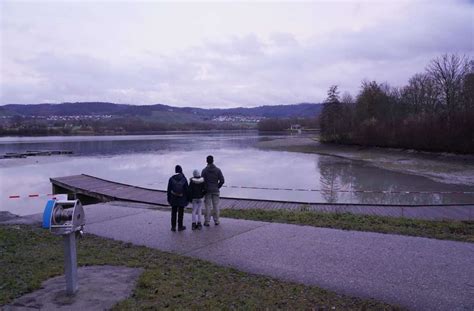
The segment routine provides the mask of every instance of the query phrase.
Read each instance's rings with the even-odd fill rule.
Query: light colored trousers
[[[201,223],[202,207],[204,199],[202,198],[200,199],[193,199],[192,202],[192,222],[194,223],[198,222]]]
[[[219,206],[219,193],[209,193],[205,195],[205,222],[208,223],[210,222],[211,212],[211,207],[212,209],[212,213],[213,219],[215,223],[219,223],[219,213],[220,215]]]

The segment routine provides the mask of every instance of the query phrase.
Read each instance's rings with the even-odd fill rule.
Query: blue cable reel
[[[43,218],[42,228],[46,229],[50,229],[51,225],[51,221],[52,215],[56,200],[54,199],[50,200],[48,200],[44,209]]]
[[[45,229],[49,229],[53,234],[63,235],[78,231],[82,234],[82,230],[85,223],[85,214],[81,202],[78,200],[61,200],[53,199],[47,201],[44,211],[42,227]]]

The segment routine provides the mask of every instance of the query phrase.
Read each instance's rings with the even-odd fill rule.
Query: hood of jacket
[[[215,164],[208,164],[206,167],[207,171],[210,172],[214,173],[218,171],[219,170]]]
[[[176,174],[171,177],[176,180],[177,181],[178,181],[184,178],[185,179],[187,178],[183,175],[185,174],[180,173],[176,173]]]
[[[204,178],[203,177],[195,178],[197,177],[192,177],[191,180],[193,183],[200,184],[204,182]]]

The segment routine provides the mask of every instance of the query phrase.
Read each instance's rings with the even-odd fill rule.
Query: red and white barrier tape
[[[28,198],[32,198],[49,197],[54,195],[52,194],[29,194],[27,195],[22,196],[20,195],[11,195],[7,198],[12,199]]]
[[[250,186],[228,185],[223,185],[224,188],[244,189],[259,190],[289,191],[302,192],[331,192],[354,193],[371,193],[394,194],[474,194],[474,191],[395,191],[373,190],[344,190],[332,189],[334,190],[326,189],[314,189],[292,188],[266,187]],[[148,183],[147,185],[161,185],[166,184],[162,182]]]
[[[317,189],[287,188],[267,187],[247,186],[243,186],[225,185],[222,187],[231,188],[243,189],[262,190],[269,190],[286,191],[309,192],[335,192],[358,193],[372,193],[395,194],[474,194],[474,191],[394,191],[372,190],[342,190],[332,189],[334,190],[326,189]]]
[[[314,189],[292,188],[265,187],[250,186],[246,186],[224,185],[223,187],[229,188],[240,189],[262,190],[285,191],[308,192],[331,192],[354,193],[367,193],[398,194],[474,194],[474,191],[415,191],[393,191],[371,190],[346,190]],[[50,197],[54,194],[29,194],[24,196],[18,195],[10,195],[8,198],[10,199],[31,198]],[[157,183],[152,183],[151,185]]]

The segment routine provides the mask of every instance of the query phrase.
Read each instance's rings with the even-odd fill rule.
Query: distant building
[[[293,124],[290,126],[290,130],[292,131],[296,131],[300,134],[302,130],[302,126],[299,124]]]
[[[230,122],[249,123],[258,123],[261,119],[261,117],[251,116],[232,115],[232,116],[227,115],[223,115],[221,116],[215,117],[211,120],[213,121],[222,122]]]

